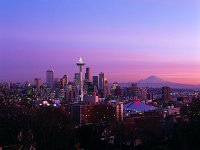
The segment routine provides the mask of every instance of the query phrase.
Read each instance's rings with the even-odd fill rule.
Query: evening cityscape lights
[[[18,0],[0,0],[0,150],[178,150],[200,150],[200,144],[200,58],[200,0],[139,0],[102,0],[98,1],[90,0],[75,0],[71,1],[61,0],[40,0],[36,1]]]

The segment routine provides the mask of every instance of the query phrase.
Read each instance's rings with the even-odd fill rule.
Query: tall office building
[[[57,90],[61,88],[62,86],[61,87],[61,82],[59,81],[62,81],[58,78],[55,78],[53,79],[54,83],[53,88],[54,86],[54,90]]]
[[[42,86],[42,80],[38,78],[35,78],[34,83],[37,90],[38,92],[40,89],[41,84]]]
[[[90,68],[88,68],[90,67],[86,68],[85,79],[86,82],[89,82],[90,80]]]
[[[138,88],[138,98],[143,101],[146,101],[147,99],[147,95],[148,93],[146,88]]]
[[[85,64],[82,59],[81,57],[78,62],[76,64],[79,68],[79,92],[80,96],[79,94],[80,98],[80,101],[83,101],[83,85],[82,72],[82,68]]]
[[[79,80],[80,76],[79,78],[79,73],[75,73],[74,76],[74,82],[75,86],[77,86],[78,88],[79,84]]]
[[[46,83],[49,88],[51,88],[51,90],[53,90],[53,86],[54,82],[53,83],[54,75],[54,71],[52,70],[47,70],[46,73]]]
[[[104,77],[104,97],[108,97],[110,94],[110,86],[108,85],[108,81],[106,77]]]
[[[64,87],[66,87],[68,83],[69,79],[70,78],[66,75],[63,76],[63,81]]]
[[[93,76],[93,86],[97,86],[95,87],[98,88],[98,76]]]
[[[104,81],[105,83],[104,79],[105,81],[104,77],[104,73],[102,72],[100,73],[99,74],[99,89],[103,90],[104,88],[104,83],[105,85]]]
[[[170,96],[170,87],[165,86],[163,87],[162,88],[162,97],[164,101],[165,102],[166,102],[170,101],[171,97]]]
[[[60,88],[64,89],[64,79],[62,77],[60,80]]]
[[[138,98],[138,93],[139,89],[137,85],[137,83],[132,83],[130,88],[129,86],[129,91],[128,92],[129,94],[128,95],[133,98],[135,99]]]

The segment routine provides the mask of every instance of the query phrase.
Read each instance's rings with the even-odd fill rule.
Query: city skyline
[[[86,67],[91,67],[91,75],[97,75],[103,71],[109,82],[133,82],[147,77],[151,75],[155,75],[167,80],[179,83],[192,84],[200,84],[200,58],[199,44],[200,36],[200,17],[200,2],[193,0],[177,0],[161,1],[157,0],[147,1],[125,1],[115,0],[94,2],[89,0],[83,2],[78,0],[73,2],[67,1],[41,0],[36,2],[20,0],[9,1],[3,0],[0,3],[0,69],[0,82],[12,81],[10,82],[32,81],[37,77],[45,80],[45,71],[49,69],[53,69],[57,78],[67,74],[72,82],[74,74],[78,71],[75,63],[80,56],[85,60]]]
[[[118,83],[124,85],[122,86],[127,86],[133,83],[140,84],[142,84],[142,86],[154,86],[158,87],[170,84],[169,86],[171,86],[175,88],[181,88],[179,89],[186,88],[191,89],[198,88],[200,85],[198,84],[187,84],[175,82],[161,78],[158,76],[154,75],[150,75],[144,78],[139,78],[138,80],[134,80],[126,82],[120,82],[110,79],[112,80],[108,80],[107,76],[104,76],[104,72],[101,72],[97,74],[91,74],[91,72],[88,74],[93,78],[89,80],[87,79],[88,75],[86,72],[88,71],[88,68],[91,69],[90,67],[85,67],[84,69],[83,67],[83,72],[85,75],[81,77],[84,79],[82,82],[94,82],[94,78],[98,77],[97,78],[97,82],[100,82],[102,79],[99,78],[101,77],[103,73],[103,81],[105,79],[106,82],[109,82],[109,84],[113,84]],[[78,74],[78,80],[80,80],[79,78],[80,70],[76,72],[74,72],[69,78],[69,75],[67,74],[62,74],[61,76],[57,76],[56,77],[55,72],[53,69],[49,69],[47,70],[46,71],[46,75],[42,78],[38,76],[31,79],[32,80],[14,81],[7,81],[7,83],[27,83],[27,82],[32,84],[35,85],[38,81],[40,85],[41,83],[45,83],[51,87],[52,87],[53,82],[60,80],[66,80],[67,84],[69,82],[74,83],[75,81],[75,77],[76,79]],[[49,79],[48,75],[49,76],[47,72],[51,72],[53,73]],[[0,82],[0,83],[4,83],[5,82]],[[157,84],[158,85],[153,85],[153,84]],[[105,82],[101,83],[104,84],[104,83]],[[50,80],[52,81],[49,81]],[[49,83],[50,82],[52,83]]]

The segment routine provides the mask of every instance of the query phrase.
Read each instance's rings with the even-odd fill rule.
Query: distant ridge
[[[133,83],[137,83],[139,87],[147,87],[156,88],[160,88],[164,86],[168,86],[172,88],[179,89],[200,89],[200,85],[196,85],[184,84],[177,83],[166,81],[156,76],[152,75],[153,76],[150,76],[145,79],[140,80]],[[123,87],[127,87],[131,85],[131,83],[121,83],[119,84]]]

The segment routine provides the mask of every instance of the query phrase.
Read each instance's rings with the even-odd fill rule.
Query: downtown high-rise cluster
[[[69,81],[69,76],[65,75],[61,78],[55,78],[54,74],[54,70],[50,70],[52,69],[46,71],[46,83],[43,84],[42,80],[38,78],[35,78],[34,83],[37,92],[39,97],[44,98],[44,97],[52,99],[56,98],[61,99],[65,98],[64,99],[71,102],[79,102],[84,100],[84,96],[97,96],[101,98],[106,98],[109,94],[108,83],[103,72],[100,72],[98,76],[91,76],[91,70],[88,66],[86,69],[84,79],[83,78],[83,67],[85,64],[81,58],[80,58],[78,62],[76,64],[79,68],[79,72],[74,74],[74,81],[72,82]]]

